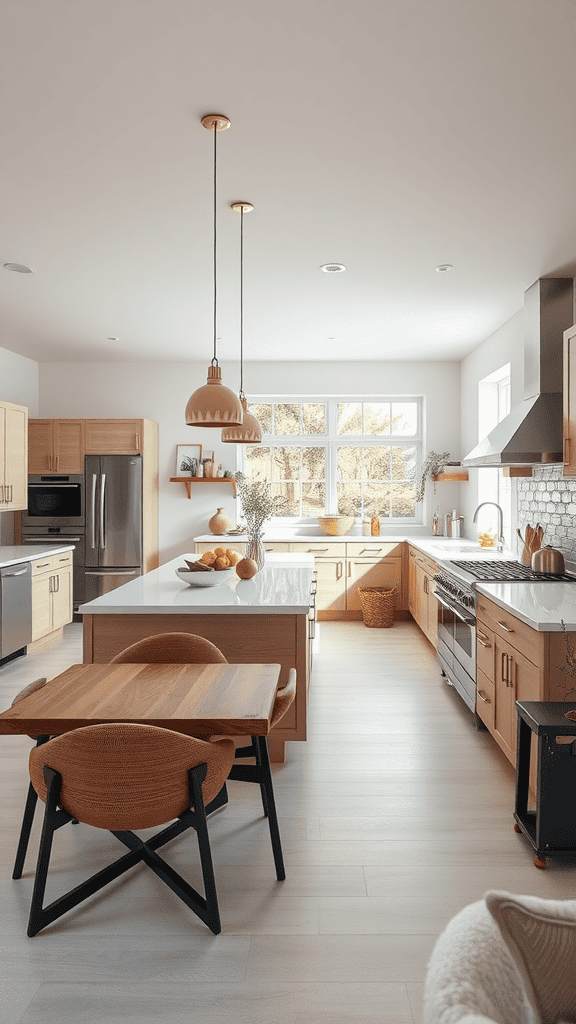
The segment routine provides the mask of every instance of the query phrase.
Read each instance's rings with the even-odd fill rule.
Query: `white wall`
[[[523,400],[524,375],[523,310],[519,310],[513,317],[500,327],[463,360],[460,365],[461,375],[461,453],[463,458],[478,442],[478,384],[480,380],[507,363],[511,364],[511,408]],[[476,535],[471,525],[473,515],[478,503],[478,484],[477,479],[478,469],[469,469],[469,482],[463,485],[462,495],[465,519],[465,532],[472,537]]]
[[[183,487],[168,481],[175,473],[176,444],[199,443],[215,452],[215,458],[225,469],[236,470],[237,446],[220,442],[220,431],[187,427],[183,417],[189,395],[206,381],[207,363],[45,363],[40,365],[39,414],[43,417],[143,417],[159,422],[160,457],[159,494],[160,557],[163,562],[191,548],[193,536],[206,532],[209,519],[219,505],[236,520],[236,505],[228,485],[217,484],[198,487],[189,502]],[[423,451],[449,451],[454,459],[460,459],[460,363],[431,361],[425,362],[301,363],[262,362],[245,365],[245,390],[249,397],[266,394],[370,394],[387,393],[425,395],[428,425]],[[429,532],[435,499],[443,513],[459,503],[462,484],[439,484],[436,500],[429,485],[425,527],[413,532]],[[222,365],[224,383],[236,390],[239,378],[237,364]]]
[[[14,353],[4,348],[0,348],[0,399],[27,407],[31,417],[38,416],[38,363],[30,359]],[[6,512],[0,512],[0,544],[12,544],[14,537],[14,513]]]

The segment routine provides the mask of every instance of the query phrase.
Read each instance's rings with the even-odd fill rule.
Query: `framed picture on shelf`
[[[176,468],[176,476],[185,476],[189,475],[194,476],[197,474],[197,470],[202,460],[202,446],[198,444],[183,444],[177,445]]]
[[[212,450],[213,451],[204,450],[203,454],[202,455],[202,461],[204,462],[208,460],[210,461],[214,461],[214,451]]]

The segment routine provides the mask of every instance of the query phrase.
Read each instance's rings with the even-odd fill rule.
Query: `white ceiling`
[[[571,0],[218,0],[2,0],[0,37],[0,346],[41,361],[210,359],[212,352],[212,136],[199,125],[202,114],[215,111],[228,115],[233,127],[218,137],[219,359],[237,358],[239,340],[239,216],[228,209],[233,200],[251,201],[256,211],[245,218],[245,359],[460,359],[522,306],[524,290],[539,276],[576,274],[575,1]],[[30,265],[33,275],[10,274],[1,265],[9,261]],[[329,276],[318,269],[325,262],[346,263],[347,273]],[[455,266],[448,275],[434,272],[442,262]]]

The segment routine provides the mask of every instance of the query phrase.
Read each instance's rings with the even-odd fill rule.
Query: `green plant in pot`
[[[450,457],[450,453],[446,452],[441,454],[431,451],[427,456],[422,468],[422,474],[419,487],[416,494],[416,499],[419,503],[424,498],[426,481],[428,477],[432,477],[441,473],[444,469]]]

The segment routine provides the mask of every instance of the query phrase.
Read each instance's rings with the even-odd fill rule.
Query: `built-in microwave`
[[[28,505],[21,518],[22,528],[39,526],[43,527],[64,526],[82,529],[85,524],[84,489],[84,476],[80,474],[55,476],[29,475],[28,480]]]

